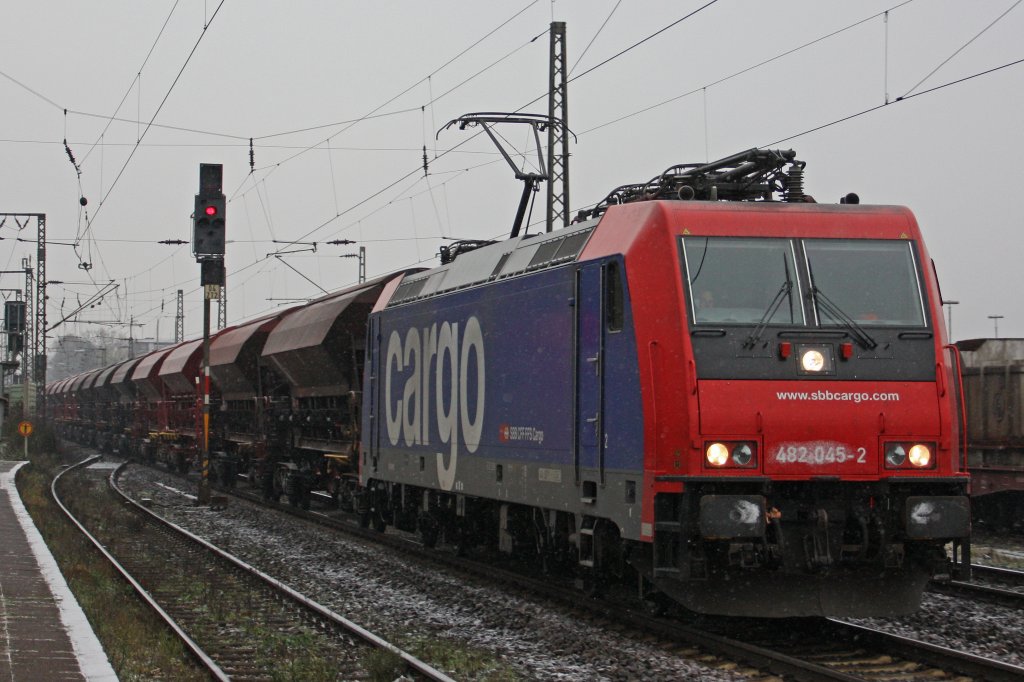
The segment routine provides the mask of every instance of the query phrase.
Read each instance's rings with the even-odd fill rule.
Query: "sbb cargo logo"
[[[430,444],[431,430],[431,384],[433,388],[434,417],[440,442],[450,446],[447,464],[444,453],[438,452],[436,457],[439,486],[445,490],[453,490],[459,449],[460,428],[463,445],[469,453],[475,452],[480,444],[485,406],[485,359],[483,335],[479,321],[475,316],[470,316],[461,332],[459,322],[436,323],[428,327],[407,329],[404,341],[398,331],[392,331],[387,347],[384,389],[385,393],[387,432],[391,445],[398,445],[400,438],[407,447]],[[404,377],[405,381],[402,397],[396,399],[397,393],[392,387]],[[471,405],[470,377],[475,369],[475,402]]]

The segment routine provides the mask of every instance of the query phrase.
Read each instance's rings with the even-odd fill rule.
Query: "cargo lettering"
[[[431,420],[431,403],[440,442],[449,446],[447,461],[444,452],[437,452],[437,469],[440,488],[450,491],[454,485],[460,435],[467,451],[471,454],[478,449],[482,432],[485,403],[485,364],[483,335],[479,320],[471,315],[460,332],[459,322],[446,322],[421,329],[413,327],[408,329],[403,340],[397,329],[391,332],[385,358],[384,391],[387,433],[391,445],[398,445],[400,440],[407,446],[430,444]],[[470,405],[470,370],[474,363],[476,372],[475,405]],[[402,376],[406,377],[401,398],[393,394],[392,387]],[[431,377],[435,388],[431,396]]]

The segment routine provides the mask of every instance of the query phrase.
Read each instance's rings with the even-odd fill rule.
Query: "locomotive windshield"
[[[691,297],[692,319],[699,324],[739,323],[744,324],[770,323],[803,325],[805,320],[795,259],[793,242],[787,239],[702,237],[683,237],[683,252]]]
[[[682,240],[692,319],[697,324],[754,324],[840,326],[882,326],[923,327],[926,323],[922,289],[912,245],[907,241],[881,240],[746,238],[687,236]],[[810,296],[804,297],[800,288],[809,286]],[[806,314],[803,301],[811,301]]]
[[[925,318],[921,287],[910,242],[885,240],[850,240],[822,239],[802,241],[813,287],[834,302],[835,306],[857,323],[867,326],[924,326]],[[818,305],[815,310],[818,321],[821,326],[844,325],[843,320],[826,306]]]

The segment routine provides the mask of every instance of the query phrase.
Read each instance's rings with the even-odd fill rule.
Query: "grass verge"
[[[209,680],[208,676],[191,662],[183,645],[142,601],[106,560],[67,518],[50,497],[50,481],[65,463],[58,454],[30,453],[30,463],[19,471],[17,479],[18,490],[32,518],[55,558],[60,569],[95,631],[115,671],[121,680]]]

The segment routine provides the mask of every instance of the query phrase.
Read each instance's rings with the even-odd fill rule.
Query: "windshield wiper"
[[[864,349],[873,349],[877,347],[877,342],[855,321],[844,312],[817,287],[812,285],[811,291],[818,306],[834,319],[840,322],[849,329],[853,336]]]
[[[755,346],[762,336],[767,326],[782,303],[783,297],[787,297],[790,302],[790,320],[792,321],[793,314],[792,309],[792,297],[790,296],[793,286],[787,259],[783,255],[783,263],[785,275],[785,281],[773,299],[769,304],[759,323],[748,337],[744,343],[744,348],[751,349]]]
[[[751,349],[755,346],[762,336],[768,324],[775,314],[785,297],[788,297],[793,287],[792,283],[788,277],[770,303],[758,324],[748,337],[744,343],[744,348]]]

